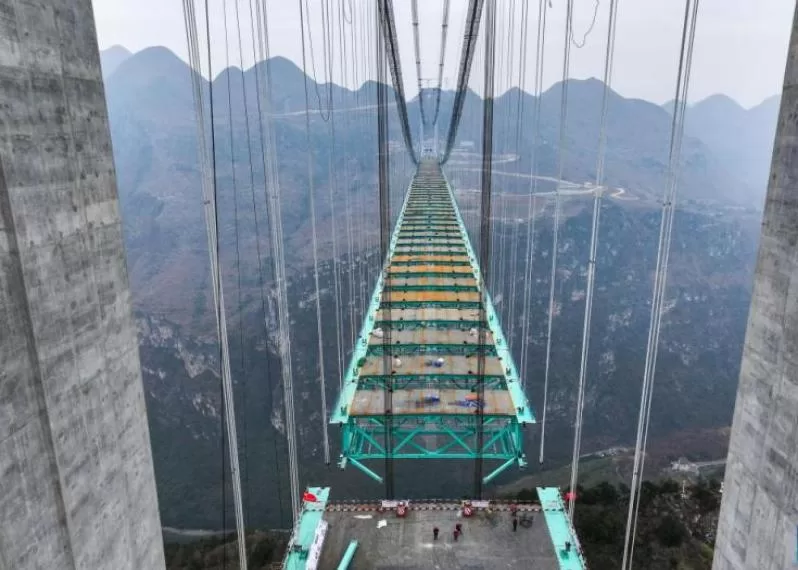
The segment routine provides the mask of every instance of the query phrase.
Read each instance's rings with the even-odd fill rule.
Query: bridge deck
[[[518,380],[518,375],[488,295],[483,313],[479,266],[451,193],[437,163],[422,162],[412,183],[394,231],[383,278],[379,279],[337,406],[333,411],[331,423],[345,425],[342,466],[350,459],[360,468],[357,458],[372,458],[389,428],[402,442],[393,457],[444,457],[447,450],[457,457],[480,454],[470,439],[476,431],[477,411],[499,420],[489,424],[485,432],[486,448],[480,451],[495,458],[524,463],[519,427],[536,421]],[[438,429],[454,438],[457,445],[428,450],[427,441],[413,440],[415,432],[429,435]],[[423,416],[424,429],[403,422],[402,418],[417,418]],[[478,402],[477,388],[481,384],[485,396]],[[480,375],[479,360],[484,357],[484,369]],[[391,422],[399,422],[402,428],[391,428]],[[393,396],[385,397],[390,385]],[[379,477],[364,469],[373,478]],[[457,417],[457,425],[450,424]]]

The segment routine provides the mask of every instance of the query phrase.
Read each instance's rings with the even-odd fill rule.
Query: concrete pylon
[[[0,570],[56,569],[61,570],[132,570],[164,568],[164,557],[152,459],[135,329],[132,317],[109,129],[91,0],[0,0]]]
[[[796,567],[798,515],[798,9],[794,18],[765,207],[762,231],[732,430],[713,566],[713,570],[781,570]]]

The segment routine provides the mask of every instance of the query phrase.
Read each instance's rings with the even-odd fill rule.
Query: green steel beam
[[[478,375],[445,375],[394,375],[390,377],[395,391],[401,390],[419,388],[445,389],[450,388],[471,390],[477,386],[479,379]],[[369,375],[359,377],[360,389],[385,389],[389,377],[384,375]],[[486,389],[506,389],[504,382],[504,376],[486,376],[484,384]]]
[[[428,260],[409,260],[405,261],[391,261],[391,267],[404,267],[428,265],[447,266],[469,266],[471,265],[469,261],[453,260],[436,260],[432,261]]]
[[[385,309],[389,308],[398,309],[429,308],[435,308],[470,309],[479,309],[480,302],[476,301],[431,301],[427,300],[419,301],[406,301],[392,300],[389,302],[384,302],[380,303],[380,308]]]
[[[407,355],[421,355],[425,354],[434,355],[452,355],[477,356],[481,349],[488,356],[496,356],[496,350],[493,345],[463,344],[392,344],[390,350],[390,354],[394,356]],[[367,355],[372,356],[381,356],[384,352],[384,347],[381,342],[376,344],[369,344]]]
[[[395,330],[413,330],[423,328],[444,329],[469,330],[473,328],[477,328],[486,323],[475,320],[462,320],[458,321],[450,320],[407,320],[397,319],[392,321],[381,320],[375,321],[375,327],[384,328],[389,327]]]
[[[427,291],[454,292],[478,292],[478,288],[476,286],[468,285],[390,285],[384,288],[384,291],[397,292]]]

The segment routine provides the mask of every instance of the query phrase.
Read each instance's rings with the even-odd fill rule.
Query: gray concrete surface
[[[164,568],[160,523],[135,329],[133,325],[111,146],[91,0],[0,0],[0,570],[153,569]]]
[[[459,509],[435,511],[409,511],[406,518],[397,518],[393,512],[326,512],[324,518],[329,525],[319,565],[320,570],[335,570],[351,539],[359,540],[359,547],[351,566],[352,570],[420,570],[439,569],[497,570],[502,569],[523,570],[555,570],[559,567],[543,513],[528,514],[533,518],[532,526],[525,528],[519,525],[516,532],[512,531],[510,512],[478,513],[471,518],[458,517]],[[452,535],[457,522],[463,524],[463,535],[455,542]],[[439,540],[434,541],[432,530],[437,525],[440,530]],[[383,520],[388,524],[378,529],[378,523]]]
[[[763,223],[762,233],[736,403],[713,566],[713,570],[782,570],[796,567],[796,528],[798,524],[798,11],[795,13]]]

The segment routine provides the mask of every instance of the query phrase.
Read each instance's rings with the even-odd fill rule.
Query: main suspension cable
[[[450,0],[444,0],[441,30],[441,42],[438,72],[437,85],[435,93],[435,101],[432,121],[431,124],[435,126],[437,133],[437,123],[439,114],[441,97],[445,54],[447,42],[448,30],[448,25],[450,9]],[[436,142],[437,144],[437,135]]]
[[[420,112],[421,115],[422,125],[426,126],[427,122],[424,109],[421,68],[419,30],[418,9],[418,0],[412,0],[411,5],[412,23],[414,39],[414,49],[416,70]]]
[[[484,0],[469,0],[465,30],[459,69],[457,87],[444,152],[441,158],[441,164],[445,164],[449,159],[454,146],[465,100],[468,89],[469,78],[477,41],[482,10]]]
[[[418,164],[417,158],[413,144],[408,118],[401,68],[396,30],[395,26],[393,4],[392,0],[378,0],[381,29],[383,34],[385,49],[388,58],[399,120],[406,148],[414,164]]]

